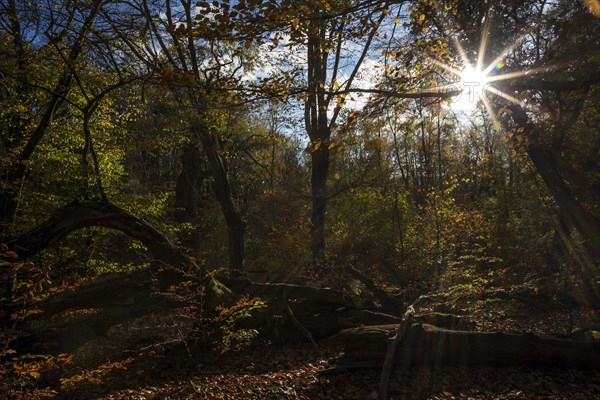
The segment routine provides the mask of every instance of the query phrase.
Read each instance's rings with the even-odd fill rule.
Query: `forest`
[[[600,399],[600,0],[0,0],[0,399]]]

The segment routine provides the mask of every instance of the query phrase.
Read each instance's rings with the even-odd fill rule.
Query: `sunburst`
[[[493,118],[495,114],[489,102],[491,95],[501,97],[512,103],[521,105],[522,107],[527,108],[526,104],[518,99],[505,82],[507,81],[542,73],[547,73],[557,68],[548,66],[504,73],[500,72],[505,66],[504,60],[522,41],[525,35],[518,38],[508,46],[490,63],[484,66],[484,60],[486,56],[490,25],[489,20],[485,22],[475,63],[472,64],[465,50],[457,37],[453,38],[455,47],[462,65],[458,68],[428,57],[429,61],[453,75],[458,80],[451,88],[458,93],[453,99],[451,107],[459,111],[470,112],[481,101]]]

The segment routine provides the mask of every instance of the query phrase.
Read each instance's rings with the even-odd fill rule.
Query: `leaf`
[[[425,14],[421,14],[419,17],[419,21],[418,19],[419,24],[422,24],[424,22],[425,18]]]
[[[7,251],[2,254],[3,257],[9,258],[14,260],[15,259],[19,259],[18,254],[12,251]]]
[[[292,25],[294,29],[298,28],[299,23],[299,19],[298,18],[294,18],[292,21]]]

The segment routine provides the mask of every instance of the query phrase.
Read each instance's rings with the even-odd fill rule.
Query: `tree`
[[[104,1],[96,0],[87,6],[81,3],[79,7],[70,7],[65,14],[55,14],[54,10],[29,3],[24,3],[18,7],[15,0],[8,0],[1,5],[7,11],[2,26],[6,33],[12,37],[16,52],[17,69],[14,74],[9,71],[5,73],[17,81],[17,93],[23,93],[22,89],[26,84],[25,59],[30,56],[27,52],[34,48],[38,51],[45,51],[52,46],[56,52],[53,56],[60,61],[62,69],[53,87],[45,89],[50,93],[34,122],[29,123],[27,118],[14,119],[10,127],[9,142],[5,143],[5,151],[9,154],[7,167],[2,177],[4,184],[0,194],[0,223],[13,224],[17,207],[18,186],[25,177],[28,162],[40,142],[46,133],[57,112],[65,103],[72,86],[74,78],[73,71],[77,69],[79,60]],[[41,40],[31,33],[32,26],[23,26],[21,18],[38,18],[37,24],[44,27],[46,39],[40,48],[37,42]],[[74,33],[72,42],[67,34],[71,29]],[[26,42],[25,37],[29,37],[29,43]]]
[[[459,1],[446,7],[440,7],[421,1],[414,10],[419,29],[414,29],[418,51],[430,55],[423,61],[459,69],[467,63],[486,70],[493,91],[500,91],[504,96],[487,95],[485,100],[486,112],[493,121],[494,130],[501,134],[505,132],[513,159],[519,158],[531,162],[553,200],[556,220],[542,223],[546,217],[534,212],[538,220],[529,226],[541,223],[542,232],[552,239],[540,244],[554,248],[555,254],[546,256],[559,271],[565,281],[575,274],[583,286],[592,287],[587,293],[593,293],[598,274],[597,266],[600,231],[596,194],[591,188],[597,174],[590,169],[589,158],[592,152],[597,157],[598,130],[590,129],[596,117],[596,107],[590,106],[597,95],[599,59],[592,43],[598,32],[598,21],[581,2],[558,2],[551,5],[544,1],[518,2],[481,2]],[[449,31],[456,36],[455,44],[442,42]],[[511,205],[504,215],[514,214],[514,204]],[[537,202],[543,203],[543,196],[538,196]],[[509,179],[515,176],[510,170]],[[588,299],[594,304],[598,299]],[[453,75],[461,75],[454,70]],[[584,141],[593,145],[583,145]]]
[[[228,229],[229,267],[238,273],[242,268],[244,255],[244,238],[245,224],[239,211],[236,207],[228,174],[227,159],[221,154],[218,124],[218,112],[233,103],[233,98],[219,91],[237,80],[248,60],[247,56],[233,45],[224,44],[211,39],[195,21],[195,3],[183,0],[179,5],[168,1],[141,0],[131,4],[129,9],[116,8],[109,18],[112,28],[118,36],[125,51],[133,54],[155,74],[155,79],[170,89],[180,102],[180,107],[188,107],[191,111],[187,117],[188,128],[190,132],[190,151],[195,153],[194,147],[200,145],[209,165],[214,183],[215,195],[220,205]],[[143,26],[130,24],[130,17],[139,13],[143,18]]]

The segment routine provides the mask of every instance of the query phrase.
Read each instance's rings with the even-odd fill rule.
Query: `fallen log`
[[[600,341],[579,341],[539,337],[532,334],[514,334],[494,332],[477,332],[448,330],[425,324],[413,324],[399,345],[395,353],[394,364],[398,366],[475,366],[479,365],[494,366],[549,366],[583,368],[600,368]],[[346,329],[337,334],[344,342],[344,353],[336,362],[337,366],[344,369],[359,368],[379,368],[382,364],[386,353],[389,336],[397,329],[397,325],[381,325],[361,328]]]
[[[174,245],[159,231],[142,219],[115,205],[104,201],[80,200],[75,200],[59,209],[47,220],[35,228],[20,235],[4,240],[4,244],[11,252],[11,258],[6,258],[0,255],[1,260],[13,262],[22,261],[42,250],[57,243],[72,232],[85,227],[99,226],[120,231],[132,238],[140,241],[147,247],[155,258],[169,265],[179,266],[184,265],[197,267],[178,247]]]
[[[355,302],[345,297],[342,292],[333,289],[313,287],[282,283],[264,283],[254,282],[246,279],[234,278],[219,275],[217,279],[235,293],[261,297],[270,297],[283,298],[284,291],[289,299],[304,299],[310,303],[340,307],[356,307]]]
[[[179,248],[171,243],[166,236],[142,219],[117,206],[105,201],[75,200],[58,210],[47,220],[32,230],[5,240],[1,245],[0,260],[8,265],[25,260],[40,251],[57,243],[72,232],[85,227],[100,226],[121,231],[133,239],[141,241],[149,250],[156,261],[154,268],[126,273],[116,273],[104,275],[73,289],[62,292],[29,306],[41,310],[42,314],[26,318],[30,326],[19,327],[30,333],[13,341],[10,345],[20,351],[27,352],[56,353],[73,351],[87,342],[104,336],[111,328],[148,315],[169,312],[177,296],[164,296],[169,288],[189,281],[195,290],[201,288],[203,305],[210,313],[219,304],[233,304],[234,298],[229,290],[209,275]],[[9,314],[22,308],[23,304],[10,303],[1,305]]]
[[[12,341],[11,346],[18,351],[24,353],[33,353],[56,354],[74,351],[87,342],[104,336],[113,327],[153,314],[171,312],[184,304],[175,294],[166,292],[169,287],[176,287],[185,282],[190,281],[191,277],[174,270],[165,269],[161,270],[144,269],[131,272],[120,272],[103,275],[80,286],[51,296],[45,300],[33,304],[32,307],[43,312],[26,319],[21,329],[29,333]],[[206,290],[210,294],[205,297],[208,309],[214,309],[217,304],[225,301],[225,296],[221,297],[215,295],[213,290]],[[197,279],[193,284],[195,288],[208,282]]]
[[[346,327],[355,325],[344,325],[339,318],[339,314],[353,309],[351,301],[344,298],[341,293],[328,289],[282,284],[267,284],[223,278],[228,283],[239,282],[232,286],[240,292],[234,292],[224,285],[221,296],[215,293],[221,284],[220,280],[212,281],[197,279],[173,269],[164,268],[159,270],[149,269],[103,275],[80,286],[54,295],[32,306],[44,312],[28,318],[29,324],[23,328],[30,333],[12,342],[12,346],[20,352],[55,354],[74,351],[87,342],[104,337],[111,328],[148,315],[172,313],[175,308],[184,305],[177,297],[176,293],[169,293],[169,288],[183,285],[189,293],[198,293],[201,285],[212,285],[210,290],[201,290],[206,294],[203,298],[204,317],[209,317],[220,304],[233,304],[239,296],[260,297],[266,301],[266,308],[253,311],[252,316],[239,321],[239,328],[259,330],[262,335],[271,336],[275,327],[277,339],[283,342],[294,342],[305,341],[308,336],[319,340],[333,335]],[[299,332],[299,324],[307,332]]]

